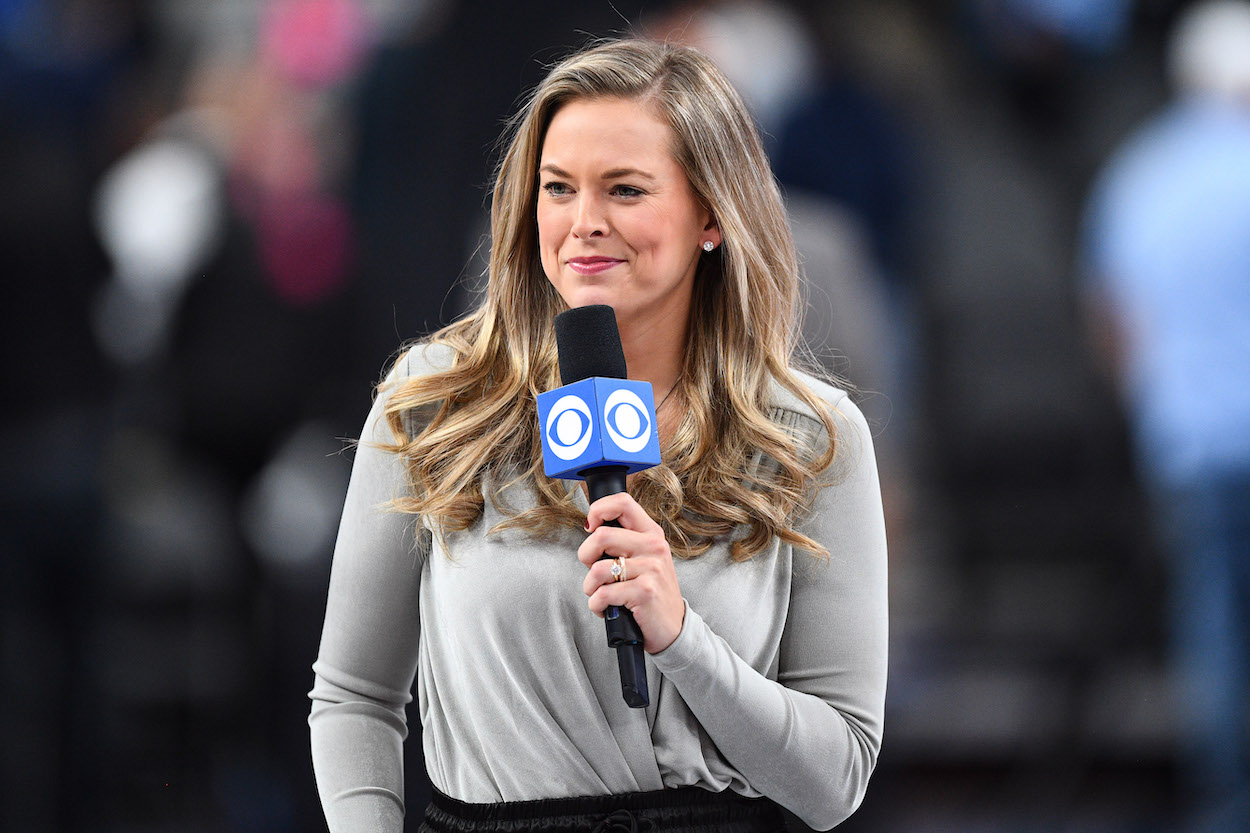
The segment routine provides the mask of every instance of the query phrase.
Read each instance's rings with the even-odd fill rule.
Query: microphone
[[[626,379],[627,369],[613,308],[603,304],[570,309],[556,316],[555,323],[562,387],[539,395],[537,401],[545,473],[551,477],[586,481],[591,503],[606,495],[626,491],[626,475],[660,464],[660,456],[653,392],[650,383]],[[630,708],[641,708],[649,704],[642,634],[629,610],[612,605],[604,612],[608,646],[616,649],[623,696]]]

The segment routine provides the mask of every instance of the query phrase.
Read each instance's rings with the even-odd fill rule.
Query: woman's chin
[[[606,287],[598,286],[582,286],[561,294],[569,308],[575,308],[593,305],[606,305],[618,308],[620,300],[617,293]]]

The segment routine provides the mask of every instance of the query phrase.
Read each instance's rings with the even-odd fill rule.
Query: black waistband
[[[612,795],[479,804],[459,801],[434,790],[422,829],[439,833],[467,833],[471,831],[491,831],[517,833],[546,830],[575,831],[611,830],[718,831],[739,831],[743,833],[771,833],[784,829],[784,821],[776,805],[765,799],[749,799],[728,790],[716,793],[696,787]]]

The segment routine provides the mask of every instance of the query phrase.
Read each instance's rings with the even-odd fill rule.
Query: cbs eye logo
[[[545,431],[548,447],[561,460],[574,460],[586,452],[592,437],[592,415],[589,407],[579,396],[567,395],[556,400],[548,414]],[[603,409],[603,425],[611,439],[620,449],[631,454],[641,452],[650,441],[652,426],[647,407],[637,394],[625,389],[618,389],[608,396]]]
[[[574,395],[565,395],[556,401],[548,414],[545,431],[550,449],[559,458],[565,460],[574,460],[584,453],[589,445],[592,434],[591,427],[591,411],[582,399]]]
[[[651,422],[647,407],[637,394],[626,389],[617,389],[608,396],[604,406],[604,425],[613,442],[627,453],[638,453],[647,446],[651,436]]]

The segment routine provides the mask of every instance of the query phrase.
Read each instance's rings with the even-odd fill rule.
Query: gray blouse
[[[387,511],[380,506],[407,488],[401,462],[376,446],[392,439],[381,413],[389,393],[378,396],[361,435],[338,537],[309,719],[315,772],[330,831],[401,831],[404,812],[401,745],[406,735],[405,710],[415,678],[426,765],[432,784],[450,797],[476,803],[609,794],[690,786],[770,797],[816,829],[829,829],[850,815],[861,802],[881,744],[887,657],[886,545],[878,479],[867,423],[845,394],[810,378],[808,384],[836,407],[839,449],[828,480],[798,528],[830,550],[823,560],[778,541],[744,564],[730,561],[727,543],[674,565],[687,606],[682,632],[666,650],[646,657],[651,705],[631,710],[621,697],[615,653],[606,646],[603,623],[588,610],[582,584],[586,569],[575,557],[582,535],[573,529],[541,541],[515,531],[487,534],[501,518],[488,499],[483,517],[467,531],[447,535],[446,550],[417,517]],[[803,438],[819,437],[820,422],[800,400],[777,384],[772,419]],[[410,350],[392,373],[391,380],[426,373],[451,361],[447,348],[427,347]],[[504,494],[514,508],[532,505],[532,498],[518,485]]]

